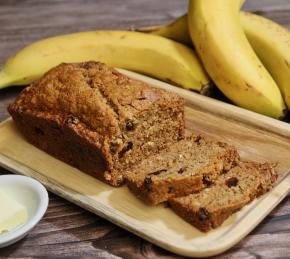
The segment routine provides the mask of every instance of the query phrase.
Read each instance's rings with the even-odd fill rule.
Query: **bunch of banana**
[[[39,41],[26,47],[18,52],[5,63],[0,73],[0,88],[12,85],[21,85],[28,84],[40,77],[51,68],[63,62],[79,62],[91,60],[96,60],[108,64],[112,66],[140,72],[183,87],[201,92],[205,91],[209,85],[210,80],[195,53],[192,49],[184,45],[160,36],[128,31],[92,31],[54,37]]]
[[[282,96],[277,85],[269,73],[255,54],[246,37],[241,26],[239,16],[239,0],[214,0],[192,0],[189,5],[188,22],[190,35],[196,49],[208,73],[219,88],[226,96],[239,106],[273,117],[278,118],[283,117],[285,108]]]
[[[206,93],[210,87],[210,76],[220,90],[230,99],[239,106],[276,118],[282,118],[285,114],[286,108],[284,102],[290,107],[290,35],[289,31],[271,21],[256,15],[238,11],[245,0],[190,0],[188,15],[182,16],[171,24],[142,28],[138,32],[122,31],[100,31],[84,32],[54,37],[43,40],[30,45],[21,50],[7,61],[0,72],[0,89],[12,85],[21,85],[28,84],[39,78],[51,68],[63,62],[81,62],[91,60],[101,61],[115,67],[128,69],[152,76],[201,93]]]
[[[285,101],[288,108],[290,111],[290,32],[285,28],[267,19],[253,14],[247,13],[243,13],[240,17],[241,21],[243,27],[247,37],[251,45],[262,62],[267,69],[270,73],[280,89]]]
[[[244,12],[237,13],[242,1],[238,0],[217,0],[213,1],[209,0],[191,0],[189,7],[189,14],[181,17],[171,24],[141,28],[139,31],[170,38],[176,41],[189,45],[193,43],[207,71],[217,85],[232,101],[241,106],[251,110],[277,118],[282,118],[285,112],[284,100],[290,110],[290,32],[281,26],[267,19],[260,16]]]

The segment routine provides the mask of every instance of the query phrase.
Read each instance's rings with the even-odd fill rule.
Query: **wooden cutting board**
[[[186,99],[186,130],[203,133],[215,138],[236,145],[243,159],[278,162],[279,182],[273,190],[252,203],[225,221],[221,227],[206,234],[200,232],[173,213],[165,204],[154,207],[147,206],[132,195],[125,186],[120,188],[113,188],[52,157],[28,143],[19,133],[10,118],[0,125],[0,165],[14,172],[30,176],[40,181],[51,191],[76,204],[108,220],[163,248],[181,255],[206,257],[220,253],[231,247],[246,235],[266,217],[269,213],[287,194],[290,188],[290,177],[287,173],[290,169],[290,124],[282,122],[206,97],[170,85],[132,72],[121,70],[125,74],[164,89],[178,93]]]

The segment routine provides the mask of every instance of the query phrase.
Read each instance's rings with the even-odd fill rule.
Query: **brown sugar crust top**
[[[133,118],[137,114],[145,110],[150,109],[151,105],[165,106],[172,101],[176,101],[177,96],[162,90],[150,87],[144,83],[127,77],[123,75],[114,69],[98,62],[89,62],[77,64],[62,64],[49,71],[44,77],[34,84],[26,88],[20,98],[17,99],[14,105],[24,111],[29,111],[47,112],[50,114],[57,114],[72,115],[76,117],[89,128],[97,132],[101,135],[109,136],[119,134],[124,126],[127,120]]]

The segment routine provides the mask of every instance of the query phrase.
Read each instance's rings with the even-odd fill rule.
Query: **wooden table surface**
[[[167,22],[172,20],[186,11],[187,2],[183,0],[169,0],[165,1],[147,0],[138,1],[130,0],[41,0],[0,0],[0,64],[4,63],[5,59],[27,44],[40,39],[54,35],[82,31],[101,29],[124,29]],[[109,222],[78,207],[55,195],[50,193],[50,202],[48,210],[42,220],[25,239],[7,248],[0,249],[0,258],[4,257],[23,258],[31,257],[94,258],[180,258],[180,257],[162,249],[114,225]],[[217,258],[290,258],[290,195],[250,234],[230,250]],[[243,8],[254,11],[290,28],[290,0],[249,0]],[[17,87],[8,89],[0,90],[0,122],[9,116],[5,108],[17,95],[22,88]],[[0,174],[10,173],[0,168]]]

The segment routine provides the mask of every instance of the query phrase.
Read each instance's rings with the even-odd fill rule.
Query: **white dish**
[[[16,242],[26,236],[31,229],[38,223],[43,216],[47,209],[48,203],[48,194],[45,188],[42,184],[35,180],[29,177],[17,175],[0,175],[0,190],[2,190],[11,197],[21,204],[26,207],[28,215],[28,219],[25,223],[15,229],[3,234],[0,234],[0,248],[10,245]]]

